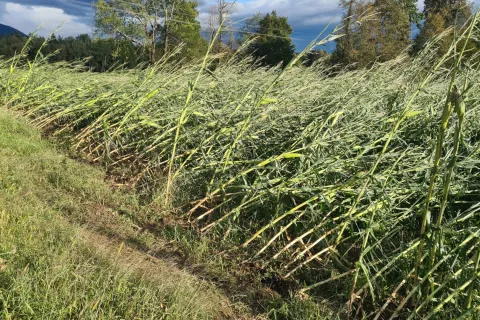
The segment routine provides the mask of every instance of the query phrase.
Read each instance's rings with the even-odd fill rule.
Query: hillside
[[[27,36],[21,32],[20,31],[16,29],[6,25],[0,24],[0,36],[3,36],[13,34],[18,34],[25,37]]]

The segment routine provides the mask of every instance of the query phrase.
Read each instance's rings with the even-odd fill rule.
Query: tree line
[[[333,63],[354,64],[361,67],[366,66],[376,61],[387,61],[394,58],[410,47],[409,53],[413,55],[422,50],[428,41],[450,28],[453,30],[461,28],[472,14],[473,4],[465,0],[424,0],[424,12],[417,12],[417,0],[376,0],[372,1],[342,0],[340,4],[346,11],[340,31],[345,35],[337,40],[337,47],[331,58]],[[438,53],[443,54],[452,40],[453,32],[442,40]],[[412,39],[412,28],[418,29],[417,35]]]
[[[86,67],[91,70],[97,72],[104,72],[116,67],[133,68],[142,63],[146,63],[148,60],[141,50],[128,41],[117,39],[107,38],[103,39],[99,38],[93,38],[87,34],[83,34],[76,37],[56,37],[54,34],[47,42],[45,38],[33,35],[29,41],[26,53],[27,59],[33,60],[41,48],[41,52],[51,63],[66,61],[70,62],[83,60]],[[9,58],[19,54],[27,43],[29,38],[16,34],[0,37],[0,56]]]
[[[279,16],[275,10],[264,15],[258,14],[245,20],[243,27],[235,29],[229,18],[233,4],[221,0],[210,10],[207,20],[207,34],[202,33],[197,0],[99,0],[95,5],[94,36],[85,35],[63,38],[53,36],[42,49],[43,55],[48,55],[51,62],[86,59],[86,66],[92,70],[102,72],[118,66],[133,68],[142,63],[153,63],[164,57],[186,62],[202,58],[211,44],[211,52],[220,56],[229,56],[241,47],[262,65],[273,66],[288,62],[295,57],[296,50],[291,38],[293,31],[286,17]],[[367,66],[377,61],[388,61],[410,48],[409,54],[420,52],[428,41],[449,28],[460,28],[471,15],[473,5],[466,0],[425,0],[423,13],[417,10],[417,0],[340,0],[340,5],[344,12],[344,18],[337,32],[342,35],[336,41],[336,48],[330,55],[322,50],[315,50],[307,53],[301,61],[304,66],[310,66],[320,59],[333,65]],[[0,37],[0,56],[10,57],[21,51],[27,39],[18,35]],[[32,58],[45,41],[42,37],[34,36],[29,45],[28,57]],[[446,50],[453,35],[444,37],[440,52]],[[412,40],[413,28],[419,31]],[[470,49],[477,50],[475,42]]]

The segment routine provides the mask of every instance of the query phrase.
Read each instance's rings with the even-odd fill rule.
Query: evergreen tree
[[[377,55],[381,61],[386,61],[394,58],[410,45],[411,25],[412,13],[407,11],[403,1],[393,0],[376,0],[374,3],[379,16],[377,49],[378,51]]]
[[[355,63],[359,67],[364,67],[376,61],[379,55],[379,42],[381,38],[381,31],[380,16],[375,11],[376,8],[374,3],[367,2],[358,5],[355,9],[359,16],[366,15],[371,16],[360,23],[358,29],[351,33],[354,46],[352,49],[352,53],[346,55],[350,60],[344,61],[348,63]]]
[[[166,40],[167,42],[172,48],[182,44],[185,46],[179,56],[188,60],[199,58],[205,55],[208,47],[208,43],[201,35],[201,29],[200,22],[195,19],[198,17],[198,2],[194,1],[187,1],[183,0],[177,2],[176,9],[173,11],[171,20],[168,25],[170,31]],[[168,49],[164,47],[164,52],[168,52]]]
[[[345,64],[352,63],[354,60],[355,51],[354,53],[354,40],[353,40],[355,31],[354,29],[354,25],[357,19],[357,17],[353,14],[359,12],[360,4],[354,0],[340,0],[340,7],[345,10],[345,12],[342,23],[342,27],[341,32],[344,35],[336,40],[336,49],[332,57],[332,61],[338,63]]]
[[[418,11],[418,6],[417,8],[418,0],[403,0],[399,2],[401,3],[400,4],[404,9],[407,13],[409,18],[410,23],[416,24],[419,29],[421,25],[421,21],[425,18],[423,13]]]
[[[293,31],[286,17],[279,17],[275,11],[273,11],[259,20],[253,21],[249,28],[251,33],[258,35],[257,40],[251,45],[250,50],[251,54],[257,58],[261,58],[264,65],[270,66],[274,66],[281,63],[286,64],[294,57],[295,48],[290,37]]]
[[[440,34],[450,27],[460,28],[464,24],[471,15],[471,5],[465,0],[425,0],[424,14],[425,18],[424,24],[419,34],[415,39],[414,52],[417,52],[421,50],[429,40]],[[452,36],[445,38],[440,45],[439,54],[442,54],[447,48],[452,39]]]
[[[333,63],[350,64],[354,63],[359,67],[365,66],[375,61],[386,61],[392,59],[403,51],[410,43],[411,23],[418,22],[419,16],[412,0],[376,0],[372,2],[368,1],[357,1],[353,0],[347,1],[342,0],[341,5],[346,11],[341,32],[344,36],[337,40],[337,47],[332,57]]]
[[[263,15],[260,13],[258,13],[245,20],[245,23],[242,28],[240,32],[242,36],[242,42],[244,42],[256,36],[256,33],[258,33],[260,28],[260,22],[263,18]]]

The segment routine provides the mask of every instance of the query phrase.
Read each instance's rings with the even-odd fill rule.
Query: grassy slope
[[[134,207],[134,200],[122,196],[122,204],[118,194],[112,192],[104,182],[102,172],[93,167],[70,160],[40,138],[39,132],[0,109],[0,318],[5,319],[68,319],[131,318],[154,319],[224,319],[233,313],[227,306],[227,300],[205,283],[157,259],[148,259],[143,255],[101,236],[93,234],[69,223],[63,217],[75,217],[81,222],[81,216],[106,213],[97,209],[116,206]]]

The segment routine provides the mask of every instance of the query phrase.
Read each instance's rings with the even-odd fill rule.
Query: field
[[[154,222],[167,217],[188,222],[191,228],[203,234],[272,283],[272,288],[291,292],[301,299],[330,300],[339,304],[341,312],[349,312],[354,318],[391,319],[473,319],[479,312],[480,215],[479,210],[480,87],[478,57],[465,50],[468,41],[480,35],[476,20],[456,39],[444,55],[437,53],[442,37],[434,41],[417,57],[400,56],[396,60],[355,71],[332,69],[320,63],[311,68],[298,67],[294,62],[283,70],[257,68],[248,57],[235,56],[212,71],[207,68],[216,58],[207,56],[203,62],[184,65],[161,61],[149,68],[100,74],[82,72],[80,65],[49,65],[40,54],[37,60],[27,64],[21,56],[0,62],[1,95],[7,107],[21,112],[49,134],[68,144],[80,157],[101,164],[113,179],[136,190],[140,197],[140,205],[157,208],[157,213],[147,218]]]

